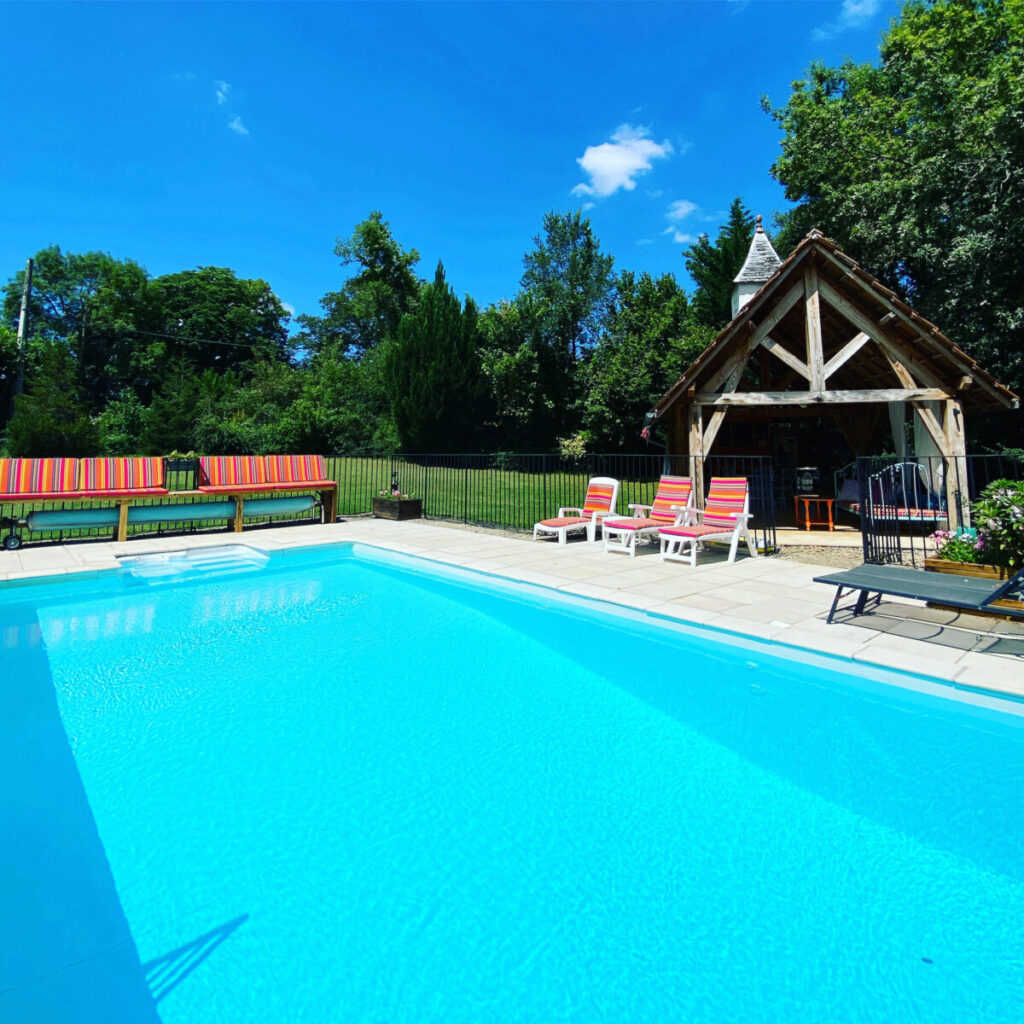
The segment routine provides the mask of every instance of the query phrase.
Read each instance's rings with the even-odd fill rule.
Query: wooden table
[[[809,531],[812,526],[828,526],[829,532],[834,532],[834,519],[833,514],[834,498],[810,494],[794,495],[796,526],[802,526]],[[803,506],[803,514],[801,517],[801,502]]]

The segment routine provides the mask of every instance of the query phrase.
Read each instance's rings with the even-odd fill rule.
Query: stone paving
[[[16,552],[0,551],[0,581],[115,568],[118,556],[240,542],[257,548],[277,549],[332,542],[355,541],[685,621],[860,662],[928,676],[963,689],[1024,697],[1024,624],[930,609],[918,603],[890,599],[868,614],[854,618],[848,613],[853,597],[845,599],[832,625],[825,622],[835,589],[812,581],[830,569],[777,556],[752,558],[744,551],[731,566],[723,549],[702,553],[696,567],[659,560],[656,545],[641,545],[636,557],[605,553],[602,543],[590,545],[580,538],[560,547],[555,541],[504,536],[487,530],[457,529],[426,521],[394,522],[357,517],[331,525],[248,530],[241,536],[225,532],[129,540],[26,547]]]

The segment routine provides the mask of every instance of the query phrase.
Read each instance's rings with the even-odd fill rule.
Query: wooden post
[[[944,418],[944,432],[949,452],[946,471],[946,497],[949,516],[949,529],[954,530],[961,526],[969,527],[971,522],[969,505],[970,499],[966,453],[964,414],[962,403],[957,398],[945,401]]]
[[[243,526],[244,496],[239,493],[235,498],[234,532],[238,533],[242,532]]]
[[[321,499],[323,522],[328,523],[335,523],[337,516],[337,488],[331,488],[321,492]]]
[[[130,499],[121,499],[118,503],[118,515],[117,538],[118,542],[124,542],[127,538],[127,532],[128,510],[130,503]]]
[[[690,474],[695,505],[699,509],[704,508],[704,493],[703,478],[704,474],[703,415],[703,408],[697,404],[693,404],[690,408],[689,438]]]
[[[825,379],[818,277],[815,269],[812,265],[804,273],[805,307],[805,328],[807,351],[807,364],[810,370],[810,390],[819,392],[824,390]]]

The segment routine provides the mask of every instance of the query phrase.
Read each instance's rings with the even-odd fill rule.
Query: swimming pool
[[[684,627],[359,546],[341,545],[188,567],[178,562],[53,584],[7,588],[0,595],[4,674],[0,728],[7,866],[0,1018],[12,1020],[44,999],[76,1009],[53,1020],[442,1022],[545,1021],[1001,1021],[1016,1020],[1024,993],[1024,826],[1017,783],[1024,774],[1024,724],[1012,705],[981,699],[970,705],[890,686],[883,672],[843,675],[844,664]]]

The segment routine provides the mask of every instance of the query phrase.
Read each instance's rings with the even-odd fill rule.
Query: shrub
[[[1004,565],[1016,570],[1024,566],[1024,481],[996,480],[986,487],[972,507],[972,513],[975,525],[985,544],[985,560],[998,565]]]

